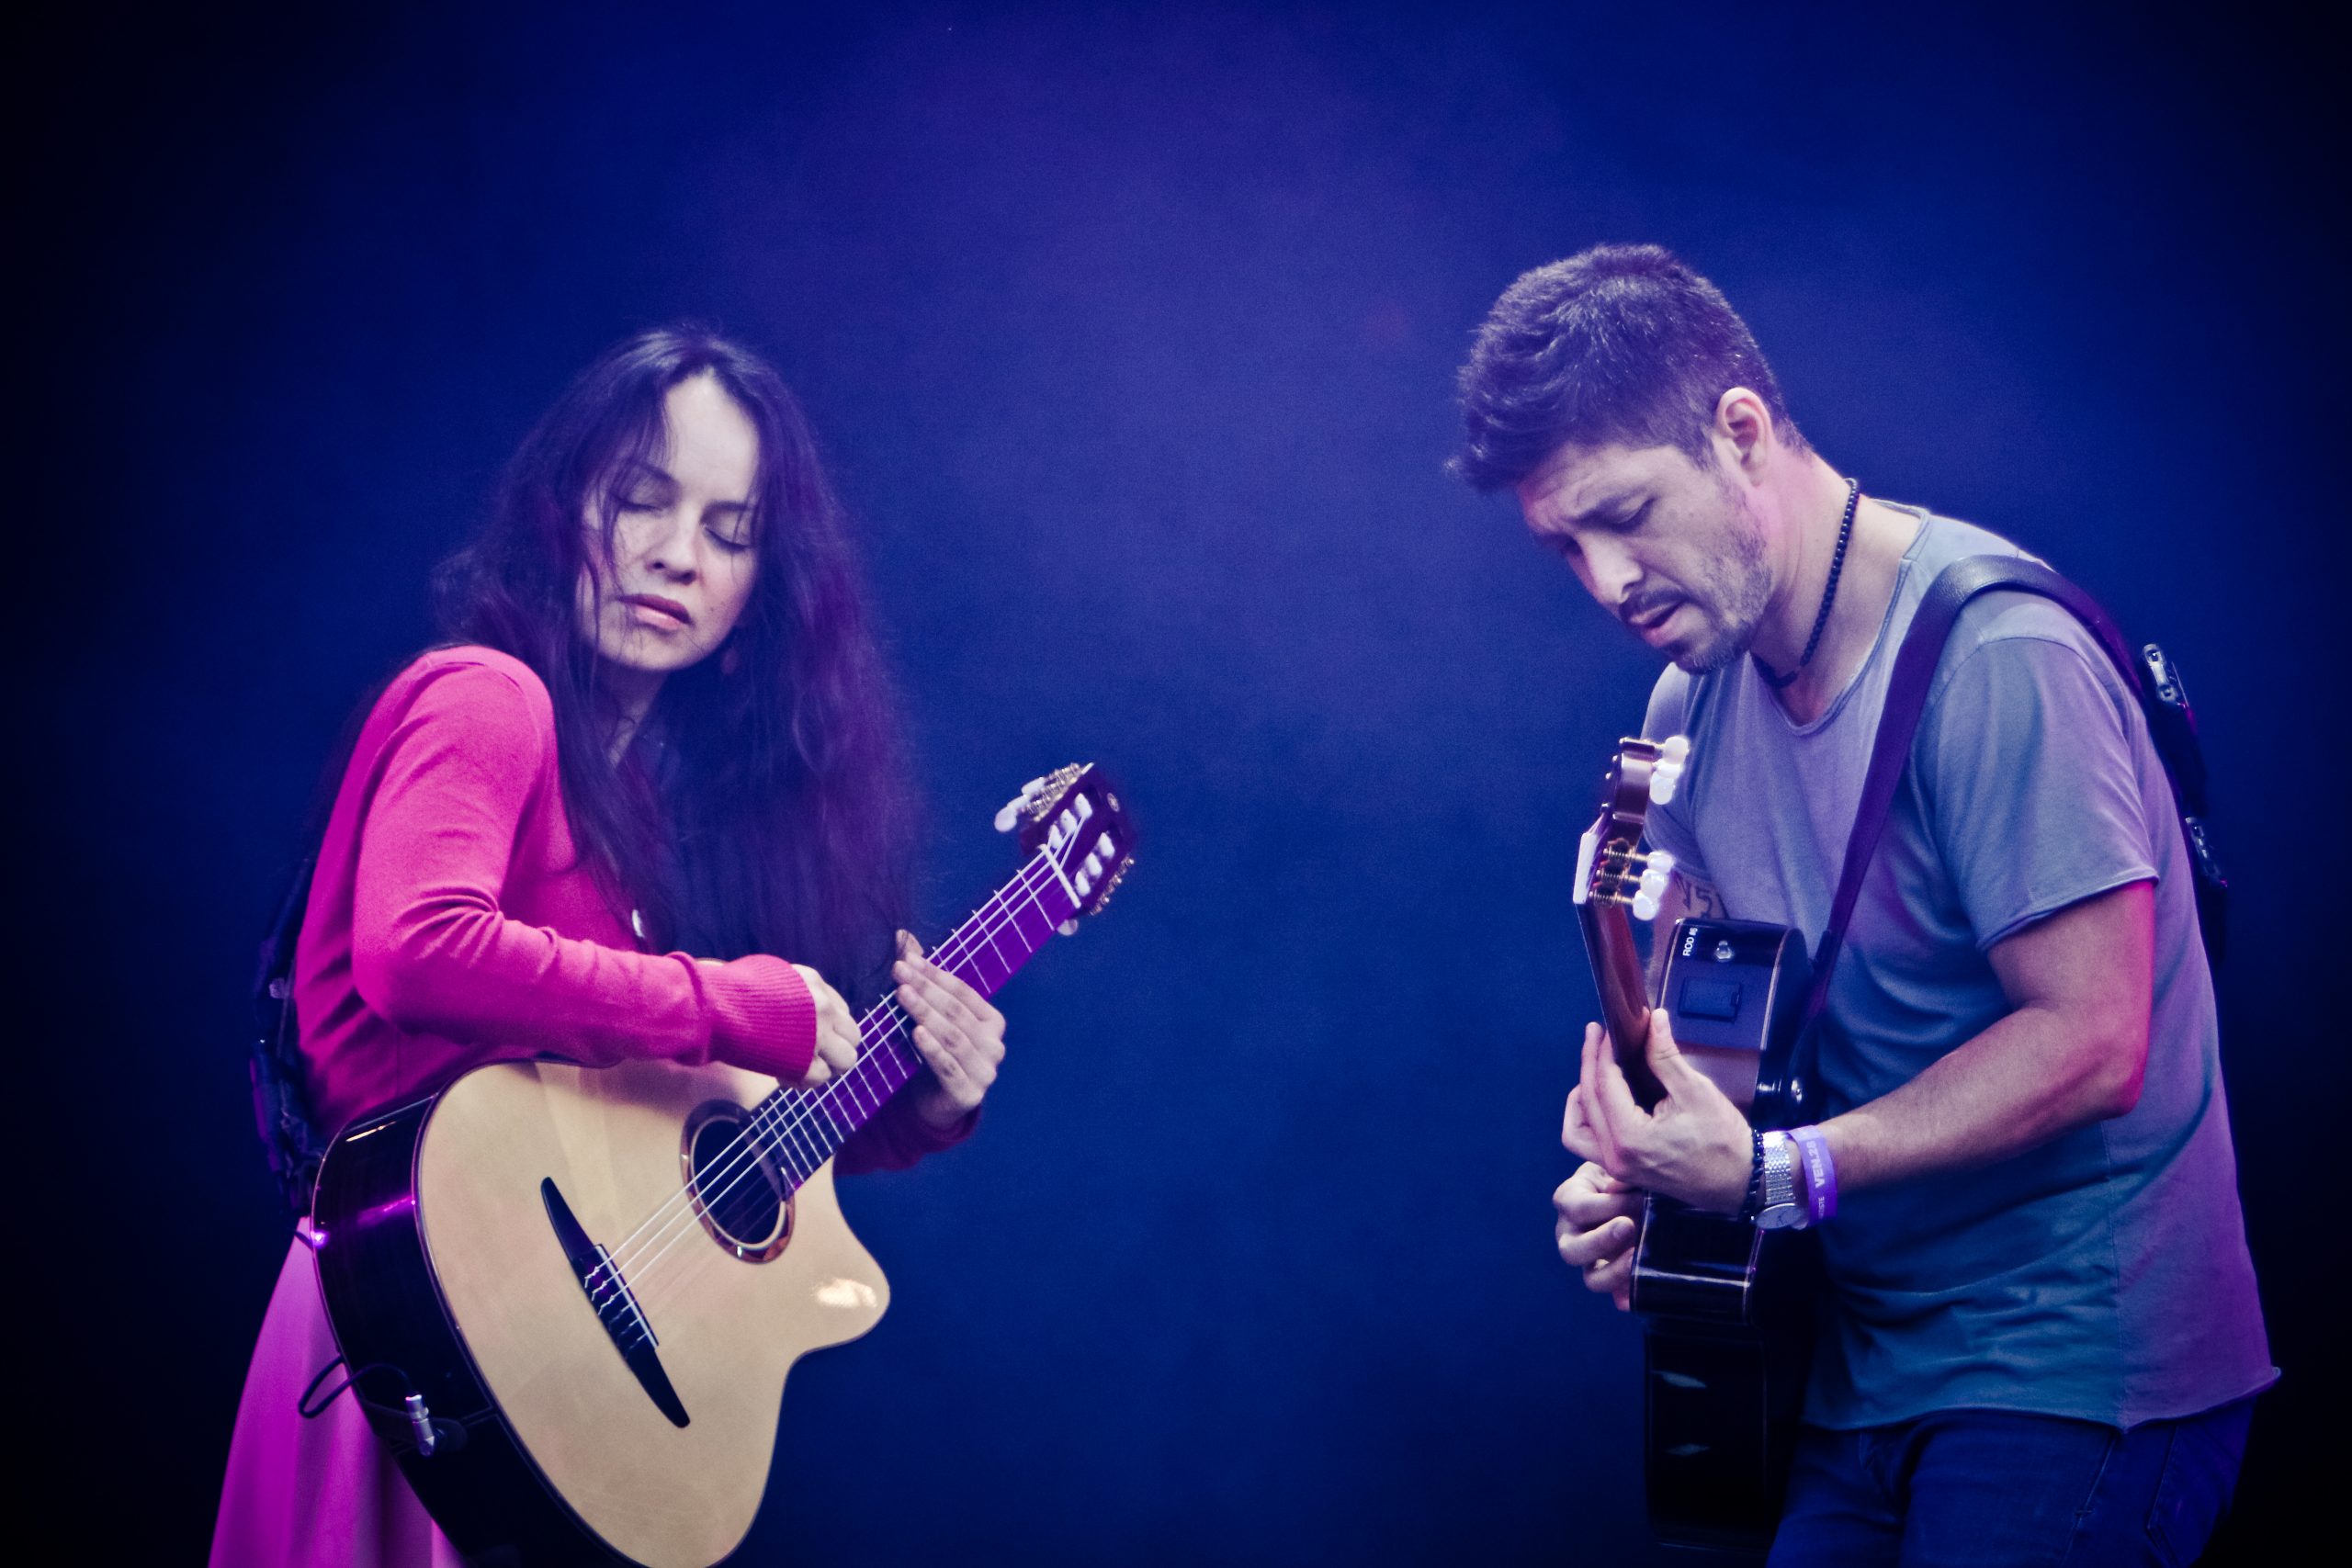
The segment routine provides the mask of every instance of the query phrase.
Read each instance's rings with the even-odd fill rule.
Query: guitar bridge
[[[690,1419],[657,1355],[658,1339],[628,1283],[605,1247],[591,1241],[551,1178],[541,1180],[541,1195],[559,1243],[597,1319],[650,1399],[674,1426],[684,1428]]]

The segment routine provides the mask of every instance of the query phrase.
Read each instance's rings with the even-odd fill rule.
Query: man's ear
[[[1755,391],[1742,385],[1726,389],[1718,400],[1711,436],[1727,464],[1751,479],[1758,476],[1779,445],[1770,412]]]

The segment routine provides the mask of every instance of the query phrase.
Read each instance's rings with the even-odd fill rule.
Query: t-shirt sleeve
[[[466,1043],[548,1052],[594,1066],[653,1055],[692,1064],[716,1059],[788,1078],[804,1072],[814,1050],[814,1006],[805,983],[786,960],[763,954],[714,965],[681,953],[651,955],[571,938],[508,918],[499,902],[526,810],[552,808],[554,731],[544,701],[503,670],[485,665],[450,664],[425,674],[376,752],[354,879],[353,980],[364,1000],[396,1027]]]
[[[1982,951],[2024,926],[2088,897],[2157,875],[2134,738],[2142,720],[2089,662],[2102,654],[2052,636],[1993,637],[1966,649],[1930,700],[1913,756],[1931,833]]]

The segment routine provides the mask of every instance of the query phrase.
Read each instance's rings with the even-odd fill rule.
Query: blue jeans
[[[1770,1568],[1880,1564],[1910,1568],[2041,1564],[2075,1568],[2172,1567],[2195,1562],[2228,1506],[2242,1460],[2252,1402],[2249,1398],[2189,1417],[2144,1424],[2128,1432],[2087,1421],[1996,1411],[1954,1410],[1881,1427],[1848,1431],[1804,1427],[1794,1456],[1786,1508],[1769,1559]]]

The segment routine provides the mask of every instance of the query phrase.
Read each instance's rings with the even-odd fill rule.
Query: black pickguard
[[[551,1177],[541,1181],[541,1196],[559,1244],[599,1321],[642,1388],[662,1415],[679,1428],[688,1426],[690,1417],[660,1361],[653,1334],[634,1295],[606,1250],[589,1238]]]

